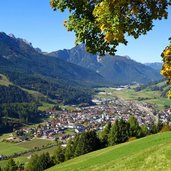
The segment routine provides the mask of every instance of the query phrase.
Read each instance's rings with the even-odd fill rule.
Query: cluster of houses
[[[117,98],[115,99],[93,99],[96,105],[87,107],[76,108],[72,111],[64,110],[59,110],[47,112],[51,119],[51,121],[45,122],[39,125],[35,128],[28,128],[22,129],[23,135],[20,137],[27,137],[24,135],[32,135],[33,137],[37,137],[47,139],[52,139],[52,140],[57,138],[64,143],[70,138],[77,134],[84,132],[85,130],[92,129],[99,131],[103,129],[107,122],[111,122],[114,123],[116,119],[122,118],[127,121],[132,114],[137,118],[140,126],[144,124],[149,128],[151,124],[156,123],[160,120],[162,122],[166,122],[170,121],[171,109],[160,111],[156,111],[156,106],[147,103],[141,102],[127,101]],[[20,130],[16,130],[16,135],[18,131],[22,131]]]

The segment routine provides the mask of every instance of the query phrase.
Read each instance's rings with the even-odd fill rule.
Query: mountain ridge
[[[0,33],[0,47],[4,47],[5,48],[1,48],[0,53],[1,61],[3,57],[7,61],[5,62],[13,64],[19,68],[29,72],[37,72],[45,75],[55,77],[53,78],[60,77],[69,77],[74,80],[74,79],[83,80],[83,75],[81,74],[84,74],[84,78],[85,80],[88,78],[92,79],[93,78],[93,74],[98,77],[102,79],[102,78],[103,77],[96,73],[81,67],[64,61],[65,60],[55,59],[47,56],[37,52],[37,50],[21,39],[12,38],[8,36],[4,33]]]
[[[52,52],[48,54],[50,56],[65,60],[66,61],[87,68],[96,72],[103,76],[106,80],[114,84],[129,84],[137,82],[137,83],[144,84],[155,81],[159,80],[163,77],[159,74],[159,72],[154,69],[150,67],[135,61],[130,58],[131,57],[125,56],[118,56],[120,55],[112,56],[108,55],[104,56],[99,56],[95,54],[91,54],[86,52],[85,49],[85,45],[82,44],[68,50],[66,49]]]
[[[150,67],[158,71],[160,71],[162,68],[163,63],[161,62],[153,62],[151,63],[144,63],[145,65]]]

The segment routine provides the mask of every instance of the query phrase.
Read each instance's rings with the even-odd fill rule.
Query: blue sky
[[[32,43],[34,47],[39,47],[44,51],[49,52],[61,49],[68,49],[73,47],[75,39],[74,34],[75,33],[67,32],[63,25],[63,21],[67,19],[68,14],[66,13],[55,12],[50,8],[49,4],[49,0],[0,0],[0,31],[8,34],[13,33],[17,37],[23,38],[27,40]],[[160,54],[164,48],[168,43],[168,38],[171,37],[171,9],[169,9],[170,14],[168,20],[158,21],[154,23],[155,27],[148,34],[137,39],[129,38],[127,47],[122,45],[118,47],[117,55],[128,55],[133,59],[139,62],[160,62],[161,60]]]

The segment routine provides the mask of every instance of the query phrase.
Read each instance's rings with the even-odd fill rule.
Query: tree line
[[[39,119],[39,113],[40,113],[38,109],[38,105],[34,103],[8,103],[6,104],[0,104],[0,133],[10,132],[14,129],[13,128],[20,126],[24,123],[32,123]]]
[[[32,122],[35,117],[37,117],[38,113],[39,113],[38,108],[38,106],[34,103],[12,103],[8,104],[1,104],[0,107],[0,117],[9,118],[13,118],[20,119],[18,120],[22,123],[27,123]]]

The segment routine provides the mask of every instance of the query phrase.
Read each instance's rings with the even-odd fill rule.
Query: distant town
[[[23,141],[28,140],[32,138],[40,138],[45,139],[56,140],[60,141],[65,146],[69,138],[74,138],[75,134],[79,134],[87,130],[92,129],[98,131],[102,130],[105,126],[108,121],[114,123],[116,119],[122,118],[127,121],[132,114],[138,119],[139,125],[145,124],[150,130],[151,125],[159,121],[163,123],[167,122],[169,123],[171,119],[170,117],[171,113],[171,109],[166,109],[160,111],[156,110],[156,106],[148,103],[143,102],[127,101],[120,99],[116,97],[115,99],[99,98],[93,99],[93,102],[97,105],[85,107],[74,107],[74,109],[69,111],[65,109],[61,110],[56,110],[52,109],[47,111],[45,115],[49,117],[49,121],[44,122],[35,127],[23,128],[19,130],[14,130],[14,131],[11,137],[6,140],[9,141]]]

